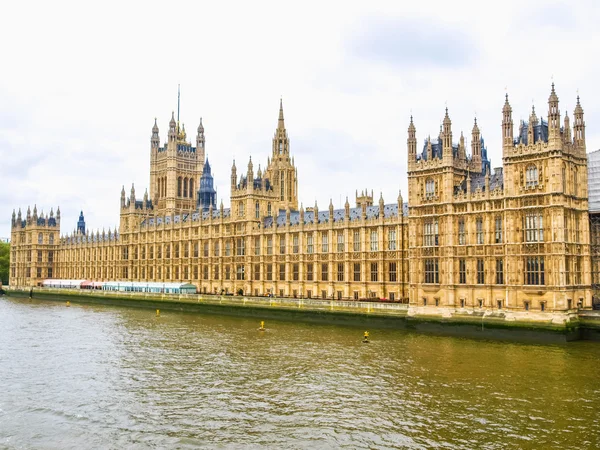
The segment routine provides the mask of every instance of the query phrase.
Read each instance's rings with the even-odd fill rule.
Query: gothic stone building
[[[357,191],[354,208],[347,199],[343,209],[298,206],[298,180],[281,105],[270,157],[263,172],[249,161],[246,172],[238,176],[235,161],[231,170],[231,207],[217,206],[209,164],[204,165],[204,128],[199,126],[195,148],[187,140],[185,131],[172,117],[167,144],[161,147],[156,122],[152,130],[150,192],[138,201],[133,186],[129,198],[121,191],[120,229],[92,233],[80,229],[60,238],[60,216],[38,217],[36,209],[24,219],[13,213],[10,285],[36,285],[46,278],[137,281],[190,281],[203,293],[229,293],[346,299],[379,298],[408,302],[417,309],[432,307],[559,311],[578,306],[591,307],[590,252],[587,189],[587,163],[583,111],[578,99],[572,129],[567,115],[561,127],[557,96],[552,85],[547,120],[539,119],[533,110],[528,122],[521,122],[516,137],[508,96],[502,109],[503,167],[492,170],[476,121],[471,136],[471,155],[467,155],[464,136],[455,144],[447,109],[438,139],[427,138],[421,152],[417,152],[416,130],[412,118],[408,130],[409,203],[404,203],[401,194],[394,203],[386,204],[381,196],[375,205],[372,193]]]

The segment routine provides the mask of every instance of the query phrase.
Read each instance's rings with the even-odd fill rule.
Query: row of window
[[[539,256],[525,258],[524,284],[529,285],[545,285],[545,280],[544,257]],[[424,268],[423,282],[428,283],[439,284],[439,268],[438,259],[427,259],[423,260]],[[495,283],[500,285],[505,283],[504,274],[504,260],[499,258],[495,260]],[[476,259],[476,284],[486,284],[485,269],[485,261],[482,259]],[[459,284],[467,284],[467,264],[465,259],[459,259],[458,266]]]
[[[527,214],[523,219],[523,234],[524,242],[544,242],[543,215],[540,213],[533,214]],[[437,220],[424,222],[424,229],[423,233],[424,237],[423,246],[440,246],[439,237],[439,226]],[[485,240],[484,235],[485,234],[483,217],[476,218],[475,241],[477,245],[485,245]],[[494,219],[494,233],[493,242],[497,244],[503,242],[503,224],[501,216]],[[467,233],[464,219],[458,219],[458,245],[467,245]]]
[[[200,257],[200,243],[178,245],[177,244],[151,245],[133,246],[133,259],[157,259],[167,258],[192,257],[196,258]],[[238,238],[234,240],[225,240],[224,245],[224,256],[242,256],[246,255],[246,238]],[[330,248],[339,253],[346,252],[345,233],[336,233],[337,243]],[[101,259],[112,258],[112,249],[98,249],[98,255],[95,248],[88,254],[88,258],[97,259],[97,254]],[[312,254],[318,252],[313,233],[308,233],[306,237],[306,254]],[[370,231],[369,251],[379,251],[379,231]],[[329,235],[326,231],[320,234],[320,249],[322,253],[330,252]],[[387,250],[397,250],[396,230],[388,230]],[[288,250],[286,236],[279,236],[278,241],[278,254],[286,254]],[[353,251],[361,251],[361,239],[359,231],[354,231],[353,236],[352,247]],[[292,234],[291,252],[295,254],[300,253],[299,234]],[[266,255],[274,255],[273,237],[269,236],[266,240]],[[253,238],[254,255],[260,255],[262,241],[260,237]],[[213,250],[213,256],[220,256],[221,245],[219,241],[215,241],[212,246]],[[203,242],[201,256],[210,257],[209,242]],[[128,260],[130,251],[129,246],[122,246],[122,260]],[[75,252],[76,258],[79,258],[80,252]]]

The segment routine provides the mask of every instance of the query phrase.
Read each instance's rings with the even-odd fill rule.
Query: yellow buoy
[[[367,331],[364,332],[363,341],[361,342],[365,343],[369,343],[369,332]]]
[[[157,317],[160,316],[160,311],[158,308],[156,311],[156,315]]]
[[[70,307],[70,303],[68,300],[66,303],[67,308],[68,307]]]
[[[265,321],[261,321],[260,326],[258,329],[260,331],[265,331],[264,322]]]

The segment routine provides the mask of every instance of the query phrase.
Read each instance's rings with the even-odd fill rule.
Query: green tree
[[[3,285],[8,285],[9,277],[9,267],[10,243],[0,242],[0,280]]]

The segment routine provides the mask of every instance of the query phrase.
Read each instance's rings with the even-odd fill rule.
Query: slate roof
[[[548,142],[548,126],[547,122],[540,118],[540,122],[537,125],[533,127],[533,131],[534,143],[539,142],[540,140],[546,143]],[[519,133],[517,137],[514,141],[515,145],[519,144],[528,145],[528,131],[529,123],[522,120],[519,129]]]
[[[286,210],[280,210],[278,216],[275,218],[271,216],[263,218],[263,226],[270,229],[276,221],[277,227],[285,226],[286,222]],[[398,204],[392,204],[384,205],[383,213],[385,218],[394,217],[398,217]],[[378,204],[366,208],[366,215],[368,219],[378,218],[380,213]],[[362,209],[359,207],[357,208],[350,208],[349,215],[349,221],[361,220]],[[338,209],[333,211],[333,219],[334,223],[343,222],[345,214],[345,209]],[[318,211],[318,223],[328,223],[330,219],[329,209],[322,211]],[[290,225],[293,226],[299,225],[300,221],[300,215],[299,211],[290,211]],[[314,211],[306,211],[304,214],[304,224],[309,224],[314,223]],[[402,216],[408,216],[408,204],[404,202]]]

